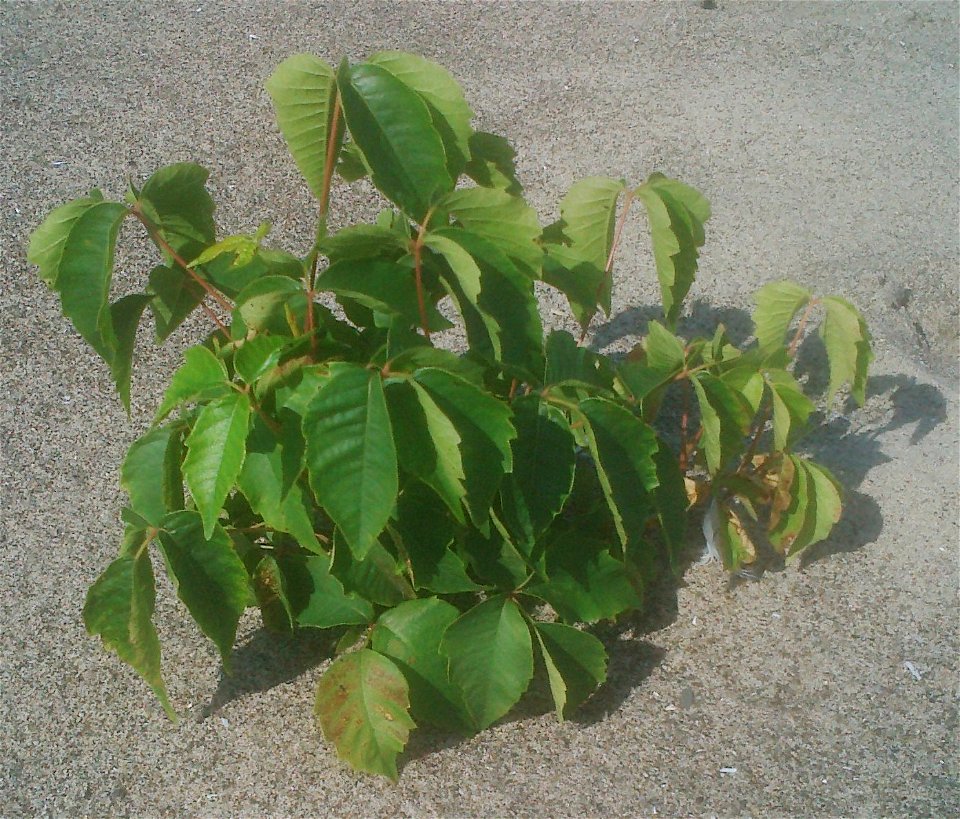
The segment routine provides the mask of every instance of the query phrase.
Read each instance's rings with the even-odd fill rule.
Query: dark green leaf
[[[116,335],[116,347],[111,366],[111,372],[121,401],[129,414],[130,406],[130,383],[134,345],[138,324],[144,309],[151,300],[151,296],[143,294],[131,294],[120,299],[109,306],[111,319]]]
[[[95,190],[87,197],[71,201],[53,210],[36,230],[31,234],[27,256],[29,262],[39,267],[39,277],[52,289],[58,289],[58,280],[66,244],[78,219],[89,210],[104,203],[102,194]]]
[[[251,575],[251,582],[264,625],[269,630],[282,633],[292,633],[295,623],[295,616],[293,607],[287,595],[286,579],[274,555],[267,554],[260,559]]]
[[[195,163],[184,162],[167,166],[158,170],[147,180],[140,194],[139,207],[171,248],[182,258],[189,260],[194,259],[209,245],[215,241],[215,227],[213,219],[214,204],[205,187],[209,172]]]
[[[561,721],[592,694],[596,687],[606,680],[607,655],[603,644],[593,635],[562,624],[537,622],[535,629],[548,673],[549,682],[556,708],[557,718]]]
[[[338,532],[335,536],[334,561],[331,571],[347,591],[379,605],[393,606],[405,599],[414,599],[416,595],[412,587],[403,574],[403,568],[397,560],[383,545],[375,541],[364,558],[359,561],[344,543]]]
[[[315,714],[326,738],[336,747],[338,755],[358,770],[385,776],[394,781],[398,778],[396,758],[405,745],[411,729],[416,727],[408,714],[410,705],[407,681],[395,664],[385,657],[369,649],[362,649],[339,658],[321,677],[316,693]]]
[[[554,330],[547,338],[545,346],[546,359],[544,383],[546,386],[567,384],[573,386],[597,389],[606,391],[612,389],[613,373],[608,361],[587,348],[580,346],[569,332]]]
[[[251,338],[245,339],[237,349],[233,361],[236,372],[246,384],[252,384],[259,378],[278,363],[285,347],[290,341],[282,337],[263,335],[258,335]]]
[[[157,342],[162,343],[170,335],[203,300],[205,293],[202,286],[181,269],[174,266],[157,266],[151,272],[149,278],[149,287],[154,296],[150,306],[154,317]]]
[[[408,252],[408,244],[401,235],[391,228],[378,225],[369,225],[361,224],[344,228],[323,240],[320,246],[320,251],[334,263],[345,261],[364,259],[384,258],[390,261],[395,261]]]
[[[304,627],[327,628],[346,625],[366,624],[372,621],[374,614],[372,603],[354,594],[345,592],[341,583],[330,573],[330,559],[325,555],[315,555],[303,556],[297,555],[278,558],[278,564],[284,580],[284,591],[290,605],[293,616],[298,626]]]
[[[517,178],[514,160],[516,154],[509,142],[501,136],[485,132],[475,132],[469,137],[470,159],[465,169],[466,174],[481,186],[501,189],[510,195],[517,196],[522,193],[522,187]]]
[[[485,728],[507,713],[516,703],[528,687],[533,671],[532,645],[529,630],[521,612],[514,601],[504,596],[494,596],[470,609],[447,628],[440,646],[440,651],[449,658],[450,677],[463,693],[466,708],[477,728]]]
[[[419,325],[418,300],[413,270],[409,267],[389,261],[376,259],[358,259],[335,263],[322,272],[316,282],[316,290],[333,292],[339,297],[348,298],[374,311],[395,315],[408,325]]]
[[[751,419],[751,409],[745,398],[714,376],[701,372],[691,379],[698,400],[703,428],[701,443],[710,475],[715,475],[722,465],[743,450],[744,437],[748,431]]]

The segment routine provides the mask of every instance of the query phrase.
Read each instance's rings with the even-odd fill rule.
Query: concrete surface
[[[958,5],[940,4],[702,4],[220,4],[197,0],[189,3],[0,3],[0,408],[3,559],[0,568],[0,815],[324,816],[956,815],[959,809],[957,699]],[[729,591],[717,567],[692,567],[674,598],[659,601],[646,618],[610,633],[611,681],[576,721],[557,726],[540,696],[509,720],[469,741],[422,733],[412,742],[399,784],[353,775],[323,745],[310,716],[313,688],[326,656],[323,642],[268,639],[252,617],[243,623],[235,680],[221,681],[215,654],[162,588],[158,617],[171,696],[185,718],[171,726],[138,678],[83,633],[80,611],[85,590],[114,552],[120,532],[118,466],[126,446],[141,430],[196,323],[158,351],[142,333],[132,421],[119,411],[104,366],[84,347],[24,259],[27,235],[53,206],[97,186],[119,196],[128,172],[142,179],[162,163],[193,158],[210,168],[221,230],[250,229],[270,217],[276,242],[305,250],[313,209],[273,123],[262,80],[288,54],[307,49],[332,61],[397,47],[436,58],[461,79],[481,127],[506,134],[518,147],[520,176],[545,222],[571,181],[588,174],[622,174],[635,181],[658,169],[704,190],[715,209],[692,306],[695,323],[717,317],[742,328],[754,288],[784,276],[848,297],[864,310],[874,334],[877,358],[867,407],[846,421],[835,416],[810,444],[850,488],[846,518],[804,571],[787,570]],[[635,339],[656,296],[652,265],[637,222],[617,270],[616,315],[594,338],[609,350]],[[132,230],[118,259],[117,292],[143,281],[152,257]],[[335,192],[343,220],[359,218],[375,205],[368,187]],[[544,298],[544,316],[554,323],[560,301]]]

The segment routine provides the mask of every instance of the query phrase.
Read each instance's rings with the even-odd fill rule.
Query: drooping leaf
[[[663,372],[678,372],[684,365],[686,355],[682,341],[658,322],[650,321],[648,325],[648,332],[643,341],[647,365]]]
[[[468,231],[493,243],[511,259],[522,272],[534,279],[539,278],[544,252],[537,242],[542,232],[536,212],[522,198],[511,196],[504,191],[493,188],[476,187],[457,190],[450,194],[441,202],[441,206]]]
[[[174,424],[152,428],[131,445],[122,465],[120,483],[129,496],[129,506],[151,525],[158,526],[165,514],[178,508],[177,499],[182,506],[182,479],[180,472],[179,452],[181,448],[179,429]]]
[[[802,535],[809,519],[810,507],[809,473],[803,466],[804,462],[792,455],[786,455],[784,459],[785,470],[781,472],[780,485],[778,489],[781,499],[775,500],[770,519],[769,538],[772,545],[785,555],[791,553],[798,542],[797,550],[807,545]]]
[[[299,419],[291,412],[279,413],[281,422],[278,430],[271,429],[261,417],[255,415],[246,443],[246,454],[237,481],[239,488],[249,502],[252,509],[270,527],[290,534],[306,549],[319,554],[323,552],[314,532],[308,497],[297,480],[303,466],[304,443],[299,426]]]
[[[404,469],[434,489],[458,521],[464,522],[463,501],[465,494],[463,464],[460,451],[461,439],[452,421],[442,412],[426,390],[415,381],[409,380],[388,385],[386,392],[399,460]]]
[[[676,562],[684,546],[686,537],[688,500],[683,475],[676,456],[667,446],[663,440],[658,439],[658,447],[653,457],[656,468],[658,485],[655,490],[654,497],[663,536],[669,548],[672,565],[677,566]]]
[[[249,590],[246,568],[232,546],[231,540],[222,528],[215,524],[209,537],[204,534],[204,524],[196,511],[179,511],[167,515],[161,522],[159,540],[165,556],[170,575],[178,594],[203,632],[216,644],[224,663],[227,668],[239,620],[246,607]]]
[[[116,337],[116,346],[113,359],[110,363],[111,373],[122,404],[129,413],[130,409],[130,383],[134,345],[139,322],[145,307],[151,302],[152,296],[144,294],[132,294],[122,298],[110,305],[110,314]]]
[[[286,579],[276,558],[271,553],[262,556],[251,574],[250,581],[255,594],[256,603],[260,609],[264,626],[271,631],[288,634],[292,632],[296,623],[294,609],[288,597]]]
[[[497,492],[504,472],[512,471],[513,465],[510,443],[516,433],[510,419],[510,411],[507,406],[483,390],[456,375],[434,368],[425,368],[416,372],[415,380],[425,388],[438,407],[451,421],[461,439],[460,448],[467,493],[467,505],[472,519],[481,526],[486,520],[490,504]]]
[[[408,252],[408,243],[392,228],[376,225],[360,224],[344,228],[323,240],[320,246],[321,252],[329,258],[332,264],[344,261],[380,258],[395,261]]]
[[[307,442],[306,461],[311,486],[318,500],[339,528],[355,556],[362,560],[386,525],[394,506],[398,490],[397,458],[392,429],[380,375],[355,365],[336,362],[330,365],[330,374],[308,406],[303,421],[304,438]]]
[[[803,460],[802,464],[807,473],[808,479],[807,490],[811,508],[809,514],[810,518],[809,523],[805,528],[803,541],[795,541],[790,550],[791,555],[826,538],[835,524],[839,521],[842,511],[842,503],[840,486],[833,475],[824,467],[809,460]]]
[[[324,176],[331,138],[334,142],[332,157],[337,157],[344,130],[341,122],[334,131],[333,119],[337,87],[334,73],[331,67],[321,59],[309,54],[298,54],[290,57],[279,65],[265,84],[274,106],[278,124],[296,164],[314,195],[319,199],[323,196]]]
[[[701,444],[710,474],[714,475],[724,463],[742,449],[744,437],[748,431],[751,418],[750,407],[745,399],[719,379],[702,371],[691,379],[698,401],[703,429]]]
[[[807,305],[812,295],[811,291],[787,280],[766,284],[758,290],[755,296],[756,308],[752,316],[759,348],[762,355],[768,356],[784,346],[787,333],[797,312]]]
[[[289,335],[290,331],[287,316],[287,310],[293,311],[302,327],[306,304],[306,296],[301,282],[284,276],[269,275],[254,280],[241,291],[237,297],[234,315],[239,314],[246,328],[261,332]]]
[[[283,578],[283,591],[289,603],[291,614],[297,625],[302,627],[329,628],[338,626],[368,624],[374,619],[374,609],[370,602],[355,594],[346,592],[339,580],[331,574],[329,557],[325,555],[290,555],[278,557],[277,562]]]
[[[187,454],[183,464],[184,479],[203,521],[204,536],[211,539],[220,512],[228,494],[235,484],[245,460],[245,442],[248,431],[250,412],[250,402],[246,394],[233,391],[203,407],[186,441]]]
[[[429,110],[419,95],[389,72],[378,66],[363,63],[350,68],[345,62],[336,75],[345,117],[352,137],[370,167],[374,185],[413,219],[420,223],[432,204],[453,188],[453,182],[446,168],[447,161],[442,139],[433,126]]]
[[[774,370],[766,371],[766,381],[770,388],[773,410],[774,447],[781,451],[787,448],[793,436],[801,429],[814,409],[814,404],[803,393],[795,378],[787,370]]]
[[[189,260],[194,258],[215,241],[215,227],[213,219],[214,204],[205,186],[209,171],[194,163],[185,162],[167,166],[156,171],[145,183],[140,193],[138,206],[166,242],[182,259]]]
[[[165,341],[169,336],[203,300],[205,293],[201,285],[180,268],[172,266],[156,266],[151,272],[149,278],[149,287],[154,296],[150,306],[155,322],[157,343]]]
[[[115,651],[121,660],[133,667],[149,684],[169,717],[175,721],[176,716],[169,701],[160,668],[160,645],[152,619],[155,601],[155,583],[150,557],[146,548],[140,548],[123,554],[112,562],[88,591],[83,611],[83,618],[88,634],[100,636],[106,649]]]
[[[505,521],[510,529],[532,542],[548,527],[563,506],[573,486],[575,463],[575,442],[565,417],[542,402],[538,397],[531,396],[514,402],[514,425],[518,434],[512,444],[514,470],[505,477],[501,492]]]
[[[547,601],[567,623],[585,622],[590,623],[615,617],[622,612],[640,606],[641,602],[623,563],[609,554],[609,544],[584,531],[572,530],[563,533],[546,545],[546,568],[547,580],[530,584],[526,589],[529,593]]]
[[[437,598],[428,598],[403,602],[380,616],[371,634],[371,645],[374,650],[390,658],[404,674],[410,689],[411,714],[419,724],[428,723],[444,728],[462,731],[470,725],[460,690],[449,679],[447,668],[447,658],[440,653],[440,643],[445,631],[461,615],[457,608]]]
[[[710,207],[705,198],[692,188],[660,174],[652,174],[645,183],[636,189],[636,195],[646,207],[665,316],[668,326],[675,326],[684,299],[694,281],[698,262],[698,248],[704,244],[704,223],[710,218]]]
[[[586,347],[580,346],[570,333],[556,330],[550,333],[545,344],[545,359],[544,384],[548,386],[557,385],[567,385],[594,390],[610,391],[613,384],[613,371],[607,360]]]
[[[38,275],[51,289],[58,290],[58,280],[66,244],[78,219],[89,210],[105,203],[101,192],[94,189],[89,196],[71,201],[54,209],[34,231],[31,235],[27,255],[28,261],[39,268]]]
[[[396,315],[408,325],[418,325],[420,321],[417,292],[412,268],[391,261],[376,259],[358,259],[334,263],[319,275],[316,282],[317,291],[330,291],[340,297],[348,298],[375,311]]]
[[[533,673],[532,645],[529,630],[521,612],[514,601],[501,595],[490,598],[470,609],[447,628],[440,645],[440,650],[449,660],[450,679],[462,690],[466,708],[476,728],[485,728],[504,715],[514,706],[527,688]]]
[[[228,375],[224,363],[205,347],[198,345],[188,349],[185,354],[184,363],[176,370],[166,391],[162,402],[154,418],[155,422],[164,418],[179,404],[215,396],[226,391],[228,382]]]
[[[335,745],[338,755],[357,770],[382,775],[394,781],[398,778],[396,759],[406,744],[410,730],[416,727],[408,712],[410,706],[408,685],[402,673],[390,659],[370,649],[363,649],[342,656],[323,674],[316,690],[315,713],[326,739]]]
[[[522,194],[522,186],[517,178],[514,160],[516,153],[508,141],[500,136],[485,132],[475,132],[469,137],[470,159],[464,172],[480,186],[500,189],[513,196]]]
[[[380,542],[375,541],[363,559],[358,559],[354,554],[343,542],[342,536],[338,531],[334,537],[334,560],[331,570],[332,574],[343,584],[344,589],[374,603],[385,606],[393,606],[406,599],[416,598],[416,593],[404,574],[404,568],[394,555],[389,552]]]
[[[823,299],[826,314],[820,331],[827,353],[830,372],[830,381],[828,389],[828,400],[830,402],[844,383],[850,384],[852,396],[861,407],[864,402],[868,367],[873,355],[870,344],[871,338],[863,319],[854,306],[840,297],[831,296]]]
[[[347,182],[354,182],[367,176],[370,172],[362,153],[354,142],[348,141],[343,144],[336,168],[338,174]]]
[[[446,69],[434,62],[413,54],[385,50],[372,55],[364,62],[384,69],[417,93],[426,104],[434,128],[441,137],[447,160],[447,170],[451,179],[457,179],[470,157],[469,140],[473,133],[470,123],[474,114],[466,101],[459,85]]]
[[[588,422],[588,440],[597,468],[599,478],[625,553],[637,547],[642,540],[647,520],[657,510],[651,494],[658,485],[657,469],[653,458],[658,446],[654,431],[640,419],[618,404],[602,398],[590,398],[580,403],[580,410]]]
[[[562,624],[537,622],[534,631],[538,639],[556,709],[557,718],[560,722],[591,695],[596,688],[606,680],[607,655],[603,644],[593,635]]]

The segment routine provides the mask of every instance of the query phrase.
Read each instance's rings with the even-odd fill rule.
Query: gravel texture
[[[958,815],[958,699],[958,5],[940,4],[632,4],[216,3],[186,3],[0,3],[0,488],[0,544],[0,816],[58,815],[629,816],[646,815]],[[470,740],[420,732],[410,744],[399,785],[352,774],[323,743],[311,719],[312,691],[329,653],[326,642],[266,637],[253,617],[243,621],[233,680],[221,677],[214,650],[179,611],[168,586],[161,589],[158,618],[171,697],[184,718],[169,724],[141,680],[84,634],[80,613],[85,590],[113,554],[120,534],[118,466],[128,443],[144,428],[165,381],[200,323],[189,324],[161,351],[142,333],[131,420],[117,406],[105,368],[74,333],[24,257],[28,235],[50,208],[95,186],[119,196],[127,173],[142,178],[163,163],[193,158],[210,168],[220,227],[227,234],[272,218],[276,242],[304,251],[314,210],[274,125],[263,80],[285,56],[305,49],[336,62],[384,48],[417,51],[448,66],[464,85],[481,127],[506,134],[518,147],[520,174],[545,223],[568,185],[587,174],[615,174],[637,182],[657,169],[704,190],[715,209],[687,327],[720,319],[744,333],[755,287],[783,276],[847,297],[863,309],[874,335],[877,355],[867,406],[847,419],[832,414],[809,446],[850,488],[845,519],[802,571],[792,568],[731,589],[717,566],[692,566],[682,587],[659,596],[646,616],[603,633],[611,649],[611,680],[575,721],[557,725],[541,693],[506,721]],[[640,335],[658,295],[639,221],[630,228],[617,272],[614,316],[594,332],[596,346],[618,350]],[[131,228],[118,259],[117,292],[142,283],[152,257]],[[363,185],[334,192],[342,220],[362,218],[376,203]],[[562,301],[544,295],[544,318],[559,324]]]

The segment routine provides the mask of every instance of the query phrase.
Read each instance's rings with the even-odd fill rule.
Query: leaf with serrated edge
[[[161,523],[159,540],[165,556],[170,575],[178,594],[203,632],[217,645],[225,666],[227,668],[239,620],[246,607],[249,588],[246,568],[232,546],[231,540],[220,526],[214,526],[210,538],[204,535],[202,522],[198,513],[191,511],[179,511],[166,516]]]
[[[782,499],[775,502],[774,510],[775,514],[771,514],[769,529],[769,537],[771,544],[783,554],[789,554],[795,543],[800,537],[805,527],[810,510],[809,497],[809,473],[803,466],[803,462],[791,454],[784,457],[784,464],[791,463],[788,472],[792,473],[789,484],[781,493]]]
[[[827,354],[830,372],[830,381],[828,389],[828,402],[832,400],[844,382],[851,384],[851,393],[860,407],[864,404],[868,365],[873,357],[870,345],[871,338],[864,321],[854,306],[842,298],[830,296],[823,299],[826,315],[820,329],[821,334]]]
[[[409,689],[403,674],[391,660],[370,649],[362,649],[339,658],[321,677],[316,692],[315,713],[325,736],[335,746],[338,755],[357,770],[382,775],[394,781],[398,778],[396,759],[406,744],[410,730],[416,727],[409,715]]]
[[[323,196],[324,174],[337,89],[333,69],[321,59],[309,54],[297,54],[288,58],[277,67],[265,85],[273,103],[278,124],[296,164],[314,195],[319,199]],[[342,140],[343,130],[342,124],[333,135],[338,141]]]
[[[770,385],[773,411],[774,446],[778,450],[786,449],[791,438],[804,424],[814,409],[814,405],[803,393],[800,386],[789,372],[782,370],[771,370],[766,373],[766,381]]]
[[[187,349],[183,363],[175,372],[165,393],[164,398],[154,418],[155,423],[168,415],[177,405],[197,399],[209,391],[226,387],[229,379],[224,363],[207,348],[199,345]]]
[[[115,353],[110,365],[111,371],[118,394],[125,409],[130,413],[130,384],[133,352],[137,329],[143,311],[153,298],[149,295],[143,294],[130,294],[111,304],[110,309],[111,320],[115,331],[117,342]]]
[[[664,372],[671,372],[680,370],[684,366],[685,355],[684,346],[680,339],[658,322],[650,321],[648,327],[648,333],[643,342],[647,357],[648,366]]]
[[[165,486],[167,479],[165,464],[172,435],[179,434],[170,426],[151,428],[131,445],[122,464],[120,483],[129,496],[129,506],[150,524],[156,526],[164,515],[170,510],[167,505],[169,487]]]
[[[103,203],[103,198],[99,191],[93,191],[90,196],[71,201],[54,209],[31,234],[27,256],[28,261],[39,268],[39,277],[52,289],[57,289],[57,282],[66,243],[77,220],[91,208]]]
[[[319,275],[316,282],[316,290],[332,292],[338,296],[351,299],[375,311],[396,315],[408,324],[419,324],[418,298],[413,271],[408,267],[384,259],[357,259],[334,263]]]
[[[793,555],[826,538],[839,520],[842,513],[842,503],[839,484],[834,477],[825,467],[807,460],[800,461],[808,476],[807,489],[810,508],[808,518],[798,539],[793,542],[788,554]]]
[[[714,475],[727,460],[742,447],[744,437],[749,427],[751,416],[746,399],[719,379],[707,373],[700,373],[691,379],[701,412],[702,433],[701,444],[710,474]]]
[[[595,689],[606,680],[607,655],[603,644],[593,635],[562,624],[537,622],[534,628],[548,674],[548,679],[555,704],[558,721],[561,721],[592,694]]]
[[[278,563],[283,574],[285,590],[298,626],[321,628],[370,623],[374,616],[374,609],[369,601],[355,594],[346,592],[342,584],[330,573],[330,559],[325,555],[310,555],[305,557],[298,555],[278,558]]]
[[[351,549],[359,560],[366,555],[385,526],[394,506],[398,490],[397,458],[392,429],[380,375],[355,365],[337,362],[330,364],[330,374],[308,406],[303,421],[304,436],[307,442],[306,460],[310,483],[319,502],[338,526]]]
[[[213,217],[215,206],[205,186],[209,171],[194,163],[184,162],[160,168],[145,182],[139,197],[138,206],[169,245],[181,258],[193,259],[215,240],[215,227]]]
[[[205,537],[210,538],[226,497],[235,484],[245,459],[245,443],[248,431],[250,412],[250,403],[246,393],[233,392],[204,406],[186,440],[187,454],[183,464],[184,479],[202,517]]]
[[[371,645],[374,650],[392,659],[404,674],[410,689],[411,714],[418,723],[428,723],[443,728],[462,730],[470,725],[459,689],[449,680],[446,657],[439,650],[441,639],[445,631],[460,615],[459,609],[435,597],[404,602],[381,614],[371,633]]]
[[[465,705],[477,728],[485,728],[507,713],[516,703],[527,688],[533,673],[532,645],[529,630],[522,614],[514,601],[504,596],[494,596],[471,608],[447,628],[439,648],[449,659],[450,678],[463,692]]]
[[[134,668],[149,684],[169,717],[175,721],[176,715],[169,701],[160,668],[160,645],[152,619],[155,602],[155,582],[146,542],[139,548],[126,553],[112,562],[87,592],[83,613],[84,623],[89,634],[100,636],[106,649],[115,651],[121,660]]]
[[[756,308],[752,316],[759,348],[763,356],[768,356],[784,346],[786,336],[794,317],[809,301],[812,295],[811,291],[787,280],[766,284],[758,290],[754,297]]]

